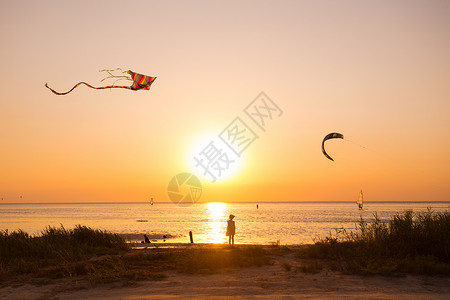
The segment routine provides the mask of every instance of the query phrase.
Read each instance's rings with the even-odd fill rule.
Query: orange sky
[[[450,196],[450,53],[450,1],[264,1],[133,1],[81,1],[76,4],[58,1],[1,1],[0,6],[0,83],[0,195],[5,203],[38,202],[146,201],[152,196],[158,201],[168,201],[167,184],[173,176],[181,172],[191,172],[189,153],[218,135],[235,117],[245,118],[244,108],[263,91],[283,110],[283,114],[272,121],[265,132],[258,131],[259,138],[244,151],[240,171],[230,180],[218,183],[205,182],[201,201],[355,201],[361,188],[365,191],[366,201],[450,201]],[[82,86],[65,96],[56,96],[43,86],[46,82],[56,90],[65,91],[81,80],[99,86],[104,75],[99,70],[119,67],[158,77],[150,91],[94,90]],[[327,151],[336,161],[325,159],[320,148],[323,137],[330,132],[341,132],[346,139],[327,142]]]

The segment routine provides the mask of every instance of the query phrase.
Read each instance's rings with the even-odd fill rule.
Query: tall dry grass
[[[61,224],[60,228],[47,226],[38,236],[31,235],[21,230],[10,232],[8,230],[0,231],[0,275],[12,275],[34,273],[41,271],[47,267],[56,265],[63,266],[82,260],[86,260],[93,256],[122,253],[129,248],[120,236],[108,232],[79,225],[72,229],[65,229]]]
[[[409,273],[435,275],[450,275],[450,211],[434,212],[430,209],[425,212],[415,213],[407,210],[404,214],[398,214],[394,216],[386,223],[381,222],[376,213],[372,222],[366,222],[362,218],[354,231],[339,230],[333,235],[323,238],[303,251],[299,253],[299,257],[307,257],[327,259],[342,262],[338,268],[348,273],[380,274],[387,275],[399,273]]]
[[[262,247],[255,246],[229,247],[222,245],[218,245],[205,248],[201,247],[165,249],[131,250],[120,236],[104,231],[89,228],[85,226],[78,225],[73,229],[46,227],[38,236],[32,236],[20,230],[12,232],[0,231],[0,285],[22,284],[26,282],[42,284],[52,283],[54,279],[71,278],[75,280],[84,279],[93,284],[114,282],[118,281],[128,284],[142,280],[163,280],[166,276],[164,272],[170,270],[193,274],[208,274],[220,272],[232,268],[241,268],[268,264],[270,260],[269,255]]]

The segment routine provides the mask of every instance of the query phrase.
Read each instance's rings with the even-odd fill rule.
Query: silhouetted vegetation
[[[128,250],[128,246],[120,236],[104,231],[91,229],[85,226],[78,225],[73,229],[68,230],[63,227],[47,227],[39,235],[33,236],[20,230],[9,233],[8,230],[0,231],[0,280],[2,281],[13,276],[21,275],[26,277],[26,275],[40,276],[54,278],[70,277],[89,272],[88,268],[79,262],[88,260],[95,256],[124,253]]]
[[[51,284],[57,279],[67,278],[77,280],[84,279],[93,284],[116,282],[127,284],[142,280],[163,280],[166,276],[163,272],[170,270],[193,274],[207,274],[220,272],[226,269],[240,267],[261,266],[269,263],[269,255],[263,248],[256,246],[241,246],[231,248],[219,245],[206,248],[186,248],[161,249],[155,248],[144,250],[131,250],[122,238],[118,235],[78,225],[73,229],[67,231],[62,225],[60,228],[48,227],[36,236],[32,236],[20,230],[9,233],[5,230],[0,232],[0,286],[4,284],[22,284],[27,282],[36,285]]]
[[[337,231],[335,236],[329,236],[317,242],[299,253],[300,257],[326,259],[330,260],[330,270],[340,270],[347,273],[392,275],[405,273],[433,275],[450,275],[450,212],[435,213],[430,210],[419,214],[408,211],[401,215],[396,215],[386,223],[382,223],[375,213],[373,221],[369,223],[361,219],[355,231],[348,232],[344,230]]]

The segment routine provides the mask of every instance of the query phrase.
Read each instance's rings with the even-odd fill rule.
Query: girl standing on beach
[[[233,220],[235,216],[231,214],[230,213],[229,219],[227,222],[227,227],[226,236],[229,236],[229,245],[234,245],[235,226],[235,221],[233,221]]]

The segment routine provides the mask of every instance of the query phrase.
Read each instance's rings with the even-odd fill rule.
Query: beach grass
[[[144,280],[165,280],[169,271],[187,274],[214,274],[238,268],[257,267],[270,265],[274,259],[281,259],[280,268],[286,272],[302,272],[306,274],[314,274],[327,271],[366,275],[374,274],[391,276],[395,275],[412,274],[439,276],[450,276],[450,212],[436,213],[429,211],[421,213],[414,213],[410,211],[395,216],[387,222],[382,222],[375,213],[373,221],[367,222],[361,219],[353,231],[339,230],[334,234],[321,239],[314,244],[301,247],[294,251],[290,246],[271,245],[240,245],[234,246],[211,244],[206,245],[186,244],[171,248],[150,247],[142,249],[133,249],[118,235],[109,232],[78,225],[71,229],[60,227],[46,227],[39,235],[30,235],[20,230],[12,232],[0,231],[0,287],[7,285],[13,286],[28,283],[39,286],[49,284],[61,279],[84,280],[92,284],[119,282],[128,285]],[[301,260],[300,264],[283,260],[283,256],[295,254]]]
[[[330,235],[303,249],[298,252],[298,258],[304,258],[325,259],[329,261],[330,269],[352,274],[370,274],[389,275],[410,274],[435,275],[450,276],[450,211],[436,213],[429,209],[428,211],[416,213],[409,211],[394,216],[387,222],[382,222],[375,213],[372,222],[366,222],[361,218],[354,231],[338,230],[334,235]]]
[[[38,235],[33,236],[20,230],[9,233],[8,230],[0,231],[0,262],[4,265],[12,265],[16,260],[29,261],[74,261],[94,255],[109,254],[115,254],[127,250],[124,240],[118,235],[96,229],[92,229],[85,226],[78,225],[73,229],[66,230],[62,225],[59,227],[54,227],[48,226]]]
[[[27,275],[40,276],[51,278],[71,277],[81,273],[87,273],[89,268],[83,262],[88,260],[93,257],[103,255],[116,255],[128,251],[128,247],[124,240],[118,235],[84,226],[78,225],[73,229],[65,229],[62,225],[59,227],[46,227],[39,235],[31,235],[21,230],[10,232],[6,230],[0,232],[0,281],[2,282],[9,278],[17,276],[27,277]]]
[[[0,285],[11,285],[28,283],[36,285],[50,284],[59,279],[86,280],[92,284],[109,283],[118,281],[128,285],[138,281],[147,280],[162,280],[166,278],[165,272],[170,271],[192,274],[211,274],[234,268],[241,268],[264,265],[270,263],[270,254],[260,246],[240,245],[236,247],[229,247],[225,245],[211,245],[207,247],[197,247],[153,248],[142,250],[133,250],[119,235],[79,225],[72,229],[66,229],[62,227],[47,227],[38,235],[32,236],[20,230],[12,232],[0,231]]]

